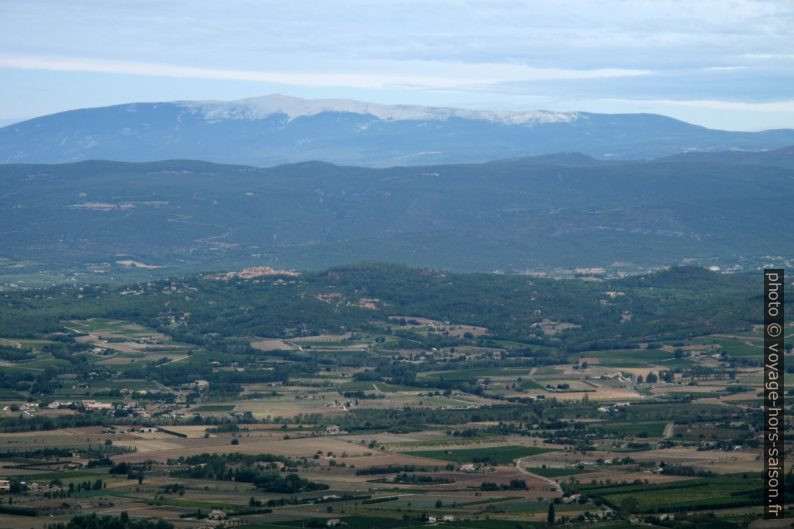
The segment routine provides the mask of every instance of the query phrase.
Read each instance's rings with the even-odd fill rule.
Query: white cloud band
[[[506,63],[451,63],[427,61],[398,61],[378,64],[372,73],[315,73],[260,71],[197,67],[148,62],[69,57],[0,54],[0,68],[76,72],[104,73],[143,76],[221,80],[251,81],[312,87],[325,86],[336,86],[358,88],[409,87],[441,89],[480,87],[501,83],[526,81],[587,79],[642,76],[651,73],[646,70],[608,68],[584,70],[566,69],[536,68]],[[396,71],[401,69],[408,73],[386,73],[378,70]],[[366,72],[370,68],[358,67]]]

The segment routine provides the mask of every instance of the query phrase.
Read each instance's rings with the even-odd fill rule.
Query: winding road
[[[516,460],[515,463],[517,470],[523,474],[524,474],[543,481],[553,486],[556,491],[560,494],[563,494],[563,491],[559,483],[549,478],[532,473],[522,467],[522,462],[526,459],[533,456],[526,456]]]

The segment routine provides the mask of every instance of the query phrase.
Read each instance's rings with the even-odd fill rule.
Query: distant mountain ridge
[[[110,275],[130,266],[150,273],[167,274],[260,265],[293,268],[318,268],[371,260],[465,271],[517,270],[607,266],[619,271],[678,264],[755,267],[779,258],[794,261],[794,238],[784,236],[786,227],[794,224],[794,167],[784,150],[745,154],[743,164],[725,162],[732,157],[689,155],[647,162],[604,161],[572,153],[478,163],[397,167],[381,169],[307,162],[264,168],[183,160],[142,163],[91,161],[54,165],[0,164],[0,209],[3,213],[3,228],[0,232],[0,275],[40,264],[49,270],[93,270]]]
[[[188,101],[164,103],[137,103],[56,113],[0,128],[0,163],[60,163],[93,159],[139,162],[169,159],[196,159],[214,162],[266,166],[317,159],[339,164],[379,166],[472,162],[575,151],[599,159],[650,159],[693,151],[768,150],[794,144],[794,130],[786,129],[750,133],[713,130],[654,114],[598,114],[583,112],[502,112],[405,105],[385,105],[349,100],[309,100],[277,95],[233,101]]]
[[[436,121],[454,118],[500,122],[506,124],[518,124],[561,123],[575,121],[580,113],[572,112],[529,111],[524,112],[506,111],[481,111],[444,107],[432,107],[413,105],[386,105],[347,99],[327,99],[309,100],[277,94],[233,101],[183,101],[177,103],[193,110],[207,121],[216,122],[230,119],[251,121],[264,119],[274,115],[286,115],[290,120],[325,113],[347,113],[373,116],[379,120],[394,121]]]
[[[791,168],[794,169],[794,146],[790,146],[782,148],[766,151],[740,151],[718,152],[689,152],[662,158],[657,161],[690,162],[701,162],[716,163],[734,165],[760,165]]]

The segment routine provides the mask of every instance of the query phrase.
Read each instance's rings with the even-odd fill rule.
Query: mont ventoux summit
[[[0,163],[55,163],[94,159],[125,161],[148,161],[168,159],[189,159],[260,166],[317,160],[340,164],[381,166],[468,162],[567,152],[575,152],[601,159],[649,159],[690,151],[753,150],[774,149],[794,144],[794,130],[777,130],[752,133],[711,130],[652,113],[611,115],[580,112],[495,112],[399,105],[391,106],[348,100],[305,100],[278,94],[229,102],[138,103],[62,112],[0,128]]]
[[[18,266],[28,263],[61,273],[122,272],[130,262],[160,275],[259,264],[312,268],[375,260],[469,271],[520,270],[583,266],[642,268],[687,263],[725,268],[760,266],[775,256],[794,256],[794,241],[777,238],[766,211],[779,210],[778,226],[794,224],[789,199],[794,193],[794,130],[735,132],[713,130],[654,114],[605,115],[581,112],[494,112],[412,106],[390,106],[346,100],[309,100],[273,95],[231,102],[138,103],[57,113],[0,128],[0,206],[6,213],[0,243],[3,258]]]

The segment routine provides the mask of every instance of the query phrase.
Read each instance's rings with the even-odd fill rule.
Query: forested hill
[[[601,282],[549,279],[507,274],[460,274],[384,264],[363,264],[307,273],[266,275],[247,279],[234,276],[195,276],[118,287],[100,286],[64,286],[48,289],[0,293],[0,336],[44,337],[65,330],[66,321],[94,318],[110,318],[138,322],[186,342],[225,352],[256,353],[249,345],[254,336],[284,337],[383,330],[385,326],[397,326],[395,347],[426,348],[461,343],[493,345],[500,340],[512,340],[529,355],[543,351],[573,352],[597,348],[636,347],[640,344],[745,329],[757,321],[757,306],[762,285],[760,275],[712,273],[698,268],[676,268],[663,272]],[[484,327],[487,334],[451,337],[440,334],[412,333],[410,325],[401,332],[395,317],[403,319],[420,318]],[[553,332],[543,328],[549,322],[563,325]]]
[[[785,150],[739,155],[684,156],[649,162],[603,162],[576,153],[482,163],[374,169],[309,162],[265,169],[190,161],[170,161],[137,164],[99,161],[59,165],[0,165],[0,209],[4,212],[0,237],[0,270],[4,273],[49,270],[85,273],[88,282],[129,269],[166,276],[178,273],[257,265],[318,269],[345,263],[374,260],[465,271],[479,271],[622,266],[626,271],[684,263],[752,267],[766,262],[766,256],[794,256],[794,238],[781,236],[781,227],[794,225],[794,171]]]

